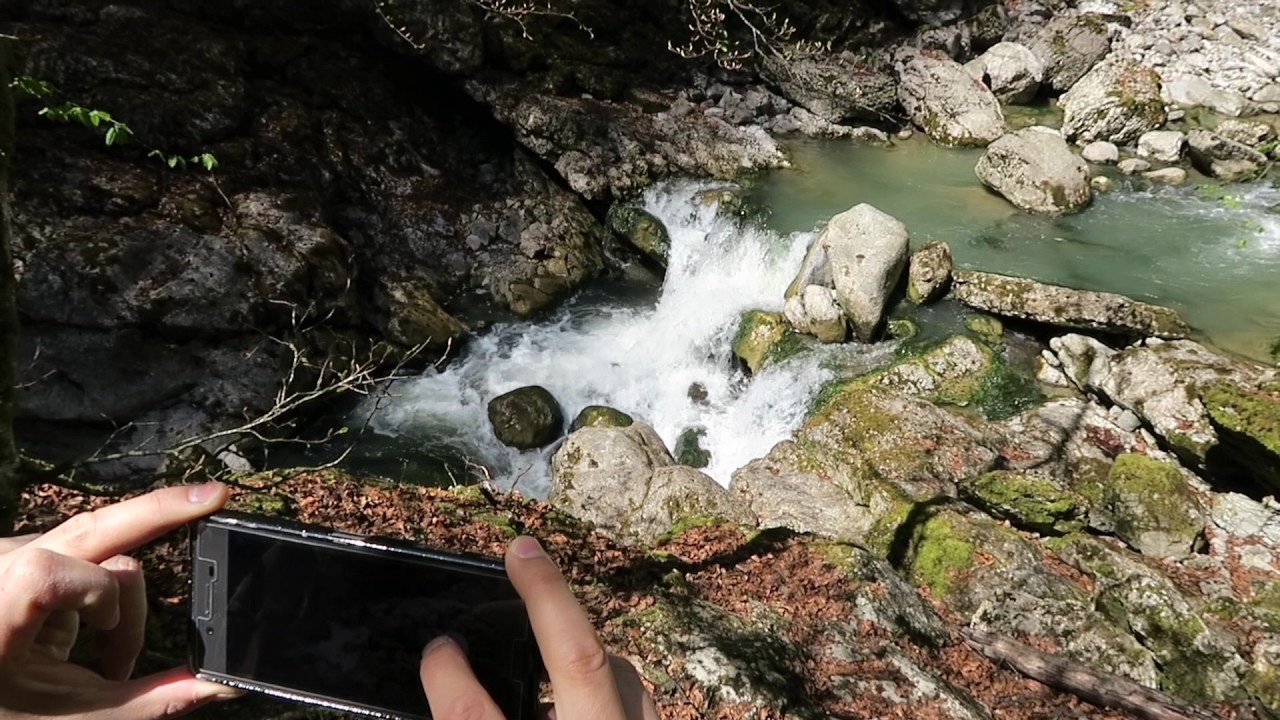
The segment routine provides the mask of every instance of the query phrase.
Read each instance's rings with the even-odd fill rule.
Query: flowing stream
[[[830,347],[772,366],[748,380],[731,360],[729,347],[742,310],[777,309],[817,225],[858,202],[869,202],[907,223],[915,246],[931,238],[947,239],[960,266],[1038,278],[1082,288],[1115,291],[1178,308],[1201,335],[1229,351],[1265,359],[1271,338],[1280,335],[1280,218],[1271,207],[1280,203],[1280,190],[1263,183],[1223,188],[1201,182],[1181,187],[1147,187],[1119,177],[1116,191],[1102,196],[1083,214],[1055,220],[1024,215],[980,187],[972,173],[979,153],[943,149],[915,140],[888,149],[833,142],[802,142],[792,146],[795,169],[773,173],[751,191],[749,201],[767,209],[764,221],[751,224],[718,213],[706,183],[680,183],[651,189],[644,205],[667,225],[672,239],[670,264],[662,290],[621,293],[584,292],[546,320],[495,325],[470,341],[463,355],[443,368],[397,384],[369,421],[372,432],[348,464],[389,476],[413,480],[414,469],[443,456],[464,456],[488,468],[497,484],[542,497],[548,490],[550,449],[520,453],[496,442],[486,417],[489,399],[523,385],[543,385],[562,403],[568,423],[585,405],[607,404],[653,425],[670,448],[688,427],[706,430],[701,446],[712,454],[708,474],[726,484],[735,469],[764,454],[798,426],[813,395],[837,368],[846,374],[885,361],[895,349],[892,343]],[[923,331],[933,335],[955,325],[956,310],[942,306],[920,314]],[[358,426],[370,409],[365,406],[348,420]]]

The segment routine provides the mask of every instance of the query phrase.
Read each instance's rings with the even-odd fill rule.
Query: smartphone
[[[242,513],[224,512],[196,522],[192,529],[192,595],[190,619],[190,664],[198,677],[278,697],[374,717],[421,720],[431,718],[419,677],[419,663],[424,645],[441,634],[449,634],[465,650],[475,675],[510,720],[533,718],[540,674],[539,657],[525,607],[497,559],[434,550],[402,541],[356,535]]]

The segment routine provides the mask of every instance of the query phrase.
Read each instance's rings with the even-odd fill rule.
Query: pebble
[[[1142,177],[1154,182],[1158,182],[1168,184],[1180,184],[1186,181],[1188,176],[1187,171],[1179,167],[1169,167],[1142,173]]]

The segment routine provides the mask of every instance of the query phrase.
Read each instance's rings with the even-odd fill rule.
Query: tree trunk
[[[8,533],[12,529],[19,491],[17,472],[18,456],[14,438],[13,425],[16,384],[14,366],[17,330],[16,291],[10,233],[9,178],[14,145],[14,98],[10,86],[15,53],[12,40],[0,35],[0,534]]]

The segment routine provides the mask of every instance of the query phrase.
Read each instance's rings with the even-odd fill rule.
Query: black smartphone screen
[[[531,634],[525,608],[502,571],[411,555],[317,541],[313,535],[307,542],[224,526],[205,526],[201,533],[206,549],[197,548],[196,576],[213,587],[205,594],[196,582],[196,597],[207,596],[210,606],[203,619],[192,613],[201,647],[200,669],[292,694],[333,700],[386,714],[422,718],[430,717],[417,670],[424,645],[439,635],[449,634],[466,652],[474,673],[509,719],[522,717],[529,690]],[[217,569],[200,578],[200,568],[216,555]],[[225,531],[225,539],[203,537]]]

